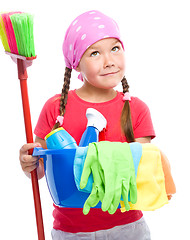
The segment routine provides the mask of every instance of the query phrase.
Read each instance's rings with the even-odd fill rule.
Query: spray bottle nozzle
[[[107,121],[105,118],[100,112],[93,108],[88,108],[86,112],[86,116],[88,120],[87,127],[92,126],[98,129],[99,132],[101,132],[105,127],[106,129]]]

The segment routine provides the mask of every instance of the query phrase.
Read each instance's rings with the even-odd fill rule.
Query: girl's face
[[[93,86],[98,88],[109,89],[115,87],[119,84],[123,77],[125,72],[125,62],[124,51],[120,42],[120,41],[114,38],[107,38],[99,41],[90,46],[83,55],[80,62],[78,68],[77,66],[77,71],[80,71],[83,77],[84,82],[86,81]]]

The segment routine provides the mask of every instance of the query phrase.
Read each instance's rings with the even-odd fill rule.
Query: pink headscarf
[[[66,66],[71,69],[76,69],[79,63],[82,56],[89,46],[102,39],[107,38],[115,38],[119,40],[124,48],[123,43],[120,38],[120,34],[118,26],[116,22],[111,18],[98,11],[94,10],[90,11],[84,13],[80,15],[73,21],[69,27],[66,32],[65,37],[63,44],[63,52],[65,60]],[[81,75],[80,78],[81,80]]]

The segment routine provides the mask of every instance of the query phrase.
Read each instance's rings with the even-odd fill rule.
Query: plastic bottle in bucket
[[[77,145],[75,139],[62,127],[60,127],[50,132],[45,138],[48,150],[49,149],[70,149],[77,148]]]
[[[100,141],[99,140],[99,132],[101,132],[105,127],[106,129],[107,122],[105,118],[101,113],[96,110],[92,108],[88,108],[86,112],[86,116],[88,120],[87,127],[82,136],[79,145],[79,147],[84,147],[89,145],[89,143],[96,142]]]

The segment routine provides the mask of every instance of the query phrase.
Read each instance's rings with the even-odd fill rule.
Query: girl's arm
[[[47,149],[47,146],[45,140],[36,136],[35,141],[36,142],[40,143],[42,147],[42,148]]]
[[[136,138],[135,141],[141,143],[151,143],[151,137],[144,137],[140,138]]]

